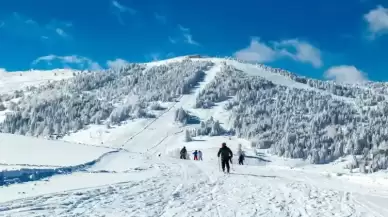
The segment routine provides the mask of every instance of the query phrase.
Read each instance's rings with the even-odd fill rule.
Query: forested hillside
[[[64,135],[82,130],[91,124],[111,126],[121,124],[127,120],[142,118],[155,118],[156,111],[164,110],[163,102],[179,101],[183,94],[194,94],[192,90],[203,80],[208,70],[216,66],[220,68],[210,82],[199,92],[193,109],[212,109],[216,106],[221,106],[229,112],[229,119],[233,123],[229,126],[223,125],[221,120],[213,119],[201,120],[182,108],[176,109],[175,121],[184,124],[197,124],[195,128],[185,132],[186,141],[190,141],[193,137],[205,135],[215,136],[227,134],[233,134],[251,141],[255,147],[270,149],[272,153],[289,158],[302,158],[316,164],[328,163],[347,155],[360,156],[354,166],[360,166],[375,170],[388,168],[386,141],[388,141],[388,104],[386,100],[388,89],[386,83],[369,83],[353,85],[311,79],[299,76],[280,69],[275,69],[262,65],[254,65],[239,63],[234,60],[207,58],[186,58],[162,64],[131,64],[118,70],[108,70],[78,73],[71,79],[50,82],[43,86],[33,87],[1,95],[2,105],[1,110],[6,110],[6,117],[0,126],[1,132],[34,136]],[[258,70],[247,73],[248,68]]]
[[[152,110],[163,109],[158,105],[158,101],[171,101],[176,100],[183,94],[187,94],[203,77],[205,71],[213,64],[209,62],[193,62],[189,60],[148,68],[142,64],[131,64],[119,70],[109,70],[79,73],[73,78],[47,84],[39,87],[32,87],[24,91],[19,91],[12,95],[3,95],[2,100],[18,99],[14,102],[11,102],[9,108],[12,112],[7,114],[5,119],[1,126],[2,132],[36,136],[56,134],[61,135],[80,130],[91,123],[96,124],[116,125],[128,119],[153,117]]]

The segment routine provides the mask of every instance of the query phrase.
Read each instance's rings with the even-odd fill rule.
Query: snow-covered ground
[[[184,126],[174,122],[175,110],[182,106],[202,119],[212,116],[224,124],[228,124],[228,115],[221,112],[220,105],[206,112],[192,108],[199,90],[214,78],[220,66],[216,65],[208,71],[205,79],[193,94],[185,95],[167,109],[160,113],[156,119],[146,121],[132,122],[108,130],[95,126],[65,138],[69,141],[112,147],[121,149],[105,155],[88,167],[68,174],[60,174],[37,181],[27,182],[0,187],[0,216],[128,216],[200,216],[268,216],[272,217],[313,216],[319,217],[334,216],[388,216],[388,194],[387,175],[382,172],[369,175],[354,174],[343,168],[348,160],[340,161],[326,165],[308,165],[300,160],[294,160],[273,156],[263,150],[256,151],[252,149],[249,142],[238,138],[225,136],[211,137],[194,137],[192,142],[184,142],[184,130],[193,126]],[[64,142],[45,146],[42,141],[43,148],[39,150],[28,149],[28,144],[16,147],[14,152],[4,150],[11,154],[5,162],[16,164],[33,164],[62,166],[84,161],[88,157],[97,159],[102,154],[111,149],[79,145]],[[230,176],[223,174],[220,170],[217,152],[222,142],[226,142],[235,154],[240,143],[247,155],[246,166],[237,165],[235,156]],[[181,160],[176,158],[181,146],[186,146],[190,153],[200,149],[203,153],[203,161]],[[271,79],[281,82],[294,82],[289,79],[275,76]],[[35,154],[36,158],[29,158],[28,153]],[[0,158],[3,162],[2,148]],[[164,62],[156,62],[152,64],[161,64]],[[0,148],[4,146],[1,139]]]
[[[94,147],[85,145],[66,142],[41,139],[30,137],[17,135],[0,133],[0,186],[15,183],[20,183],[32,181],[59,174],[67,173],[84,169],[89,166],[93,165],[106,155],[116,152],[117,150],[109,148],[99,147]]]
[[[358,184],[339,177],[331,177],[305,171],[292,170],[288,168],[273,167],[270,162],[265,164],[242,166],[233,165],[232,173],[224,176],[219,170],[217,162],[207,149],[203,149],[205,154],[205,161],[201,162],[174,159],[167,156],[159,158],[154,156],[133,154],[124,152],[109,156],[102,164],[83,172],[77,172],[70,175],[61,175],[45,180],[14,185],[0,188],[0,215],[5,216],[387,216],[388,212],[385,205],[387,201],[388,190],[387,186]],[[110,171],[98,172],[104,166],[109,167]]]
[[[37,86],[50,81],[66,79],[72,77],[73,77],[74,70],[63,69],[47,70],[37,70],[25,71],[5,72],[0,69],[0,93],[11,92],[9,91],[20,90],[29,86]]]
[[[104,154],[114,150],[108,148],[87,146],[83,145],[60,141],[48,140],[31,137],[0,133],[0,165],[11,166],[42,167],[63,167],[77,165],[94,160]]]

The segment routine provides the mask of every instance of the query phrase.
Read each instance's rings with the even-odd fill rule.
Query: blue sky
[[[198,0],[194,1],[182,0],[76,0],[13,0],[0,2],[0,67],[7,71],[35,69],[47,69],[67,67],[81,69],[94,69],[112,67],[127,62],[143,62],[196,53],[214,56],[234,56],[247,61],[264,63],[271,66],[283,68],[302,75],[323,79],[335,79],[339,81],[354,82],[366,80],[388,81],[388,54],[388,2],[373,0],[326,0],[322,1],[300,0],[296,1],[284,0],[246,0],[240,1]]]

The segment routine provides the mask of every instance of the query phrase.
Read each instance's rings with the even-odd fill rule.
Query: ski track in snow
[[[258,169],[245,167],[250,173],[237,173],[226,175],[218,173],[216,165],[195,162],[166,159],[159,160],[153,159],[152,168],[158,170],[157,175],[138,181],[132,181],[104,186],[63,192],[16,200],[0,204],[0,216],[164,216],[288,216],[386,216],[378,213],[384,203],[379,206],[371,201],[368,196],[353,194],[347,192],[321,188],[311,184],[294,180],[290,177],[270,176],[260,174],[269,172]],[[329,180],[315,180],[319,182]]]
[[[216,159],[210,159],[216,152],[211,144],[205,157],[209,156],[209,160],[201,162],[174,159],[164,155],[167,151],[168,145],[181,139],[182,127],[172,122],[175,108],[182,106],[189,107],[194,103],[196,94],[184,96],[158,117],[121,145],[121,150],[105,156],[85,171],[67,175],[58,175],[47,180],[0,187],[0,195],[8,194],[10,199],[0,199],[0,216],[36,217],[47,216],[118,216],[136,216],[187,217],[191,216],[210,217],[240,216],[285,217],[300,217],[315,216],[320,217],[349,216],[372,217],[388,216],[388,211],[385,207],[388,201],[388,187],[362,185],[357,183],[348,183],[339,177],[329,177],[304,171],[278,168],[269,164],[261,164],[245,166],[233,165],[231,174],[227,175],[220,172]],[[201,83],[195,93],[199,92],[215,75],[220,65],[216,65],[208,71],[205,81]],[[23,191],[26,196],[18,195],[17,191]],[[157,153],[162,153],[162,157],[157,157]]]

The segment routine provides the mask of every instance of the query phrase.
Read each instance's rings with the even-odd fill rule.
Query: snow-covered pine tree
[[[186,129],[185,132],[185,137],[184,141],[187,142],[193,141],[192,140],[190,133],[188,129]]]

